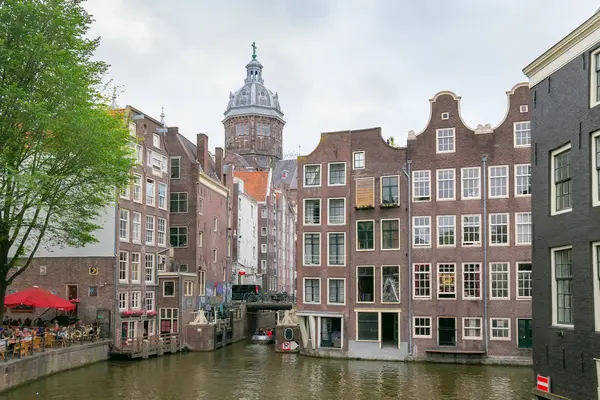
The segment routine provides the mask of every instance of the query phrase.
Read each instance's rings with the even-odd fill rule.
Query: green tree
[[[100,94],[108,65],[92,58],[100,40],[86,37],[93,18],[83,10],[80,0],[0,0],[0,318],[2,318],[6,289],[30,264],[39,247],[83,246],[96,241],[94,233],[99,227],[95,221],[104,208],[116,200],[116,188],[127,183],[133,162],[123,113],[109,109],[107,99]]]

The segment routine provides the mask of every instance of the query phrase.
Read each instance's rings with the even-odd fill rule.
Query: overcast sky
[[[595,0],[416,0],[88,0],[86,7],[96,20],[91,33],[102,38],[97,57],[111,64],[110,77],[124,89],[117,100],[120,105],[130,104],[157,119],[164,104],[168,126],[179,126],[182,133],[194,141],[196,133],[205,132],[210,138],[210,147],[223,146],[222,120],[230,91],[235,91],[243,85],[246,63],[251,60],[252,42],[256,42],[266,87],[278,93],[286,124],[284,131],[284,151],[309,153],[317,146],[320,132],[381,126],[385,137],[394,136],[399,143],[405,143],[408,130],[422,131],[429,117],[429,99],[440,90],[451,90],[462,97],[461,108],[465,121],[471,126],[487,123],[497,125],[505,115],[506,91],[525,79],[522,68],[591,16],[600,5]]]

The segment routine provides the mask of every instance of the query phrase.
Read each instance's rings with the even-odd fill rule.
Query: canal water
[[[364,400],[387,399],[429,400],[529,400],[533,385],[531,368],[523,367],[470,366],[445,364],[399,363],[321,359],[288,354],[275,354],[272,346],[239,343],[211,353],[193,353],[167,356],[141,361],[109,361],[43,378],[9,392],[0,395],[0,399],[17,400],[217,400],[225,399],[246,400],[321,400]]]

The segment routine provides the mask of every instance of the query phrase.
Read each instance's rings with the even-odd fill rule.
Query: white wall
[[[258,207],[256,201],[250,197],[240,193],[238,197],[238,214],[237,229],[238,251],[238,264],[235,271],[237,280],[237,273],[242,266],[246,271],[246,275],[242,278],[243,283],[260,283],[256,281],[256,277],[258,262],[258,238],[260,233],[258,231]],[[244,189],[240,184],[240,192]]]

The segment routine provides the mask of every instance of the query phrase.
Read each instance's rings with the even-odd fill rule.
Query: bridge
[[[291,310],[296,303],[295,296],[291,296],[284,294],[260,294],[248,293],[243,301],[245,303],[247,311],[268,310],[278,311],[283,310]]]

